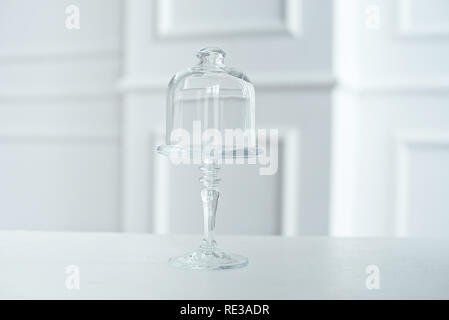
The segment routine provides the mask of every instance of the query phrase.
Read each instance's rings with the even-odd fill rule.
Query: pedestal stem
[[[214,237],[217,207],[219,196],[218,184],[220,180],[217,175],[219,168],[216,162],[206,161],[200,166],[201,174],[200,182],[204,185],[201,191],[201,195],[203,203],[204,219],[204,234],[202,242],[198,249],[190,253],[172,258],[169,261],[171,265],[184,268],[204,270],[233,269],[243,267],[248,264],[248,259],[240,255],[226,252],[217,247]]]
[[[214,237],[217,206],[219,197],[218,185],[220,180],[218,177],[219,166],[214,163],[204,163],[200,168],[202,175],[200,179],[204,187],[201,192],[201,195],[203,203],[204,225],[204,235],[201,247],[206,250],[212,250],[216,247],[216,243]]]

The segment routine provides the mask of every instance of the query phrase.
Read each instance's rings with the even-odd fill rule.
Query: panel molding
[[[0,67],[5,68],[6,72],[3,76],[5,84],[0,92],[0,101],[33,100],[85,99],[99,99],[118,98],[119,96],[115,85],[120,63],[120,54],[118,50],[99,50],[73,51],[66,51],[54,52],[50,51],[28,52],[24,54],[18,52],[0,53]],[[13,81],[6,81],[13,76]],[[49,71],[44,67],[50,66]]]
[[[81,60],[91,60],[109,58],[113,58],[119,60],[121,56],[120,48],[105,48],[101,46],[97,48],[79,49],[70,49],[65,47],[61,48],[55,48],[49,51],[47,48],[27,50],[26,51],[17,49],[6,51],[0,51],[0,63],[13,63],[36,62],[40,62],[45,60],[49,61],[74,60],[72,59]]]
[[[449,77],[443,76],[422,77],[412,76],[407,77],[372,78],[367,80],[360,81],[356,79],[338,79],[336,89],[350,92],[374,94],[381,93],[424,92],[430,91],[447,92],[449,91]]]
[[[92,100],[115,99],[119,97],[119,93],[109,87],[99,87],[92,86],[84,88],[64,88],[62,89],[49,87],[38,91],[23,91],[3,90],[0,93],[0,102],[25,101],[33,100],[31,101],[49,101],[70,99],[73,100]]]
[[[56,132],[48,133],[34,133],[16,132],[12,133],[0,132],[0,144],[54,144],[58,145],[73,144],[119,144],[120,138],[119,134],[107,134],[93,133],[89,134],[75,133],[60,133]]]
[[[280,234],[283,236],[295,236],[299,235],[300,228],[300,207],[299,203],[300,179],[301,150],[300,137],[300,133],[299,129],[293,128],[280,130],[279,135],[279,140],[282,141],[283,147],[282,160],[281,165],[282,165],[281,188],[282,192],[281,199]]]
[[[177,27],[173,21],[170,12],[173,6],[173,0],[157,0],[156,7],[156,34],[159,38],[164,39],[187,37],[227,36],[256,35],[265,35],[268,33],[277,33],[297,37],[301,35],[302,29],[302,0],[282,0],[283,12],[283,19],[274,22],[270,21],[261,22],[257,21],[250,22],[246,21],[240,23],[218,24],[207,26],[196,24],[185,25]]]
[[[408,190],[410,149],[414,146],[447,146],[449,149],[449,132],[429,131],[399,131],[394,134],[395,142],[396,166],[396,186],[395,209],[395,236],[401,237],[405,237],[409,236],[407,225],[408,223],[408,205],[409,201]]]
[[[322,74],[318,73],[308,74],[289,74],[280,74],[276,75],[258,74],[251,76],[251,80],[255,87],[262,90],[285,89],[315,89],[330,90],[334,88],[340,90],[351,92],[372,94],[381,93],[414,92],[426,92],[430,91],[449,92],[449,77],[444,76],[428,77],[391,77],[387,79],[373,78],[369,80],[359,81],[352,79],[337,79],[331,74]],[[117,82],[118,91],[122,93],[146,92],[166,90],[171,76],[163,77],[138,77],[126,76]]]
[[[163,192],[170,186],[165,184],[163,179],[167,177],[168,169],[164,167],[164,159],[158,159],[155,157],[165,158],[156,154],[156,146],[160,138],[164,136],[164,132],[163,128],[138,128],[136,133],[136,127],[127,119],[129,116],[129,108],[125,108],[123,118],[125,121],[122,128],[121,171],[122,180],[121,195],[121,217],[120,230],[123,232],[141,232],[164,233],[168,227],[169,219],[164,206],[169,204],[169,195]]]
[[[411,15],[413,8],[411,0],[399,0],[398,5],[398,11],[399,33],[402,36],[422,37],[435,36],[449,36],[449,21],[445,23],[432,23],[424,26],[420,26],[414,25],[412,20]]]
[[[335,83],[335,79],[333,75],[329,74],[305,74],[295,74],[287,75],[283,74],[279,75],[256,74],[250,78],[256,89],[308,89],[332,89]],[[123,93],[132,92],[147,92],[165,90],[167,89],[170,76],[166,77],[125,77],[118,81],[117,87],[119,91]]]
[[[153,171],[153,188],[154,192],[153,211],[153,225],[152,232],[156,234],[168,234],[170,231],[170,187],[169,183],[170,179],[170,162],[168,158],[159,154],[155,151],[153,154],[153,161],[154,165],[152,169]],[[165,135],[164,131],[162,129],[152,132],[152,140],[155,146],[158,145],[163,144]]]

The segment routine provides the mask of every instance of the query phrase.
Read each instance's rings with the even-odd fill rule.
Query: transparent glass
[[[199,61],[197,65],[175,75],[171,80],[168,87],[166,117],[166,139],[165,144],[158,147],[158,152],[171,158],[187,159],[199,164],[201,173],[200,181],[203,186],[201,197],[203,204],[204,226],[204,236],[200,246],[195,252],[169,259],[171,265],[193,269],[228,269],[246,266],[248,262],[246,257],[239,255],[225,252],[218,247],[214,235],[218,200],[220,193],[218,187],[219,182],[218,171],[223,160],[255,157],[262,152],[256,145],[255,130],[255,93],[254,88],[247,76],[243,73],[224,65],[225,52],[219,48],[203,48],[197,54]]]

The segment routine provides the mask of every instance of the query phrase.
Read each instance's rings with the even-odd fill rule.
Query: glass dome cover
[[[255,156],[260,153],[256,147],[255,128],[255,94],[254,87],[247,76],[243,73],[232,68],[227,67],[224,63],[225,53],[222,49],[215,47],[208,47],[200,50],[197,54],[199,60],[197,65],[176,74],[171,80],[168,87],[166,111],[166,143],[158,148],[159,152],[172,157],[213,158],[248,157]]]

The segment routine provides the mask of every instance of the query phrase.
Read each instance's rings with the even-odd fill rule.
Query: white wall
[[[306,0],[246,1],[156,1],[46,1],[5,1],[1,3],[0,90],[0,195],[0,228],[18,228],[64,230],[114,230],[154,232],[200,232],[202,224],[197,167],[175,167],[155,153],[155,147],[162,142],[165,122],[165,92],[168,81],[174,73],[196,63],[195,55],[198,49],[211,45],[222,46],[228,54],[226,62],[247,72],[256,85],[258,127],[279,128],[281,136],[280,154],[281,168],[275,176],[259,176],[257,166],[222,168],[222,194],[219,206],[218,231],[223,233],[280,234],[326,234],[328,226],[330,92],[333,81],[331,70],[331,2]],[[80,7],[81,30],[65,29],[65,9],[70,3]],[[119,100],[117,87],[122,95]]]
[[[449,61],[449,6],[447,1],[391,0],[375,1],[344,0],[335,2],[335,41],[338,87],[335,92],[333,108],[333,129],[331,234],[349,236],[439,236],[449,234],[449,201],[447,196],[449,167],[448,157],[449,149]],[[374,4],[379,10],[379,28],[372,28],[370,16]]]
[[[0,7],[0,229],[102,230],[119,230],[119,97],[115,90],[120,68],[121,9],[119,1],[2,0]],[[81,30],[68,30],[65,26],[65,7],[75,2],[81,10]]]
[[[255,84],[258,128],[280,128],[280,169],[275,176],[259,176],[257,166],[232,166],[221,169],[222,183],[217,229],[219,233],[277,234],[329,234],[343,236],[399,236],[446,235],[449,228],[449,203],[445,191],[449,189],[449,114],[447,108],[449,100],[449,8],[447,0],[208,0],[133,0],[123,1],[3,0],[0,6],[0,229],[99,230],[141,232],[200,232],[202,226],[199,173],[195,166],[173,166],[154,150],[163,141],[166,85],[173,74],[194,64],[197,50],[206,46],[221,46],[227,53],[226,63],[246,72]],[[81,11],[81,30],[66,30],[64,9],[70,4],[78,5]],[[372,14],[379,9],[379,25]]]

